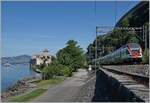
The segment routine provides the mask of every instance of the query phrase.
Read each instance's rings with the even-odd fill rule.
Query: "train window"
[[[139,50],[131,50],[134,52],[139,52]]]

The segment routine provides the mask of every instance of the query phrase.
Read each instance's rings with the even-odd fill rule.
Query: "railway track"
[[[143,84],[148,87],[149,87],[149,77],[141,75],[133,74],[134,73],[129,73],[117,70],[107,68],[101,67],[111,72],[116,73],[121,75],[125,75],[138,82],[139,83]]]
[[[145,76],[138,75],[125,72],[122,72],[117,70],[106,68],[100,68],[100,70],[101,70],[107,74],[108,75],[116,79],[123,85],[136,95],[138,97],[145,101],[149,101],[149,78]]]

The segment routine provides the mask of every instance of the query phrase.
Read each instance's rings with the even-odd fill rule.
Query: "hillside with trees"
[[[2,65],[6,63],[15,64],[29,63],[29,62],[31,58],[31,56],[27,55],[19,55],[21,56],[8,57],[2,57],[1,59],[1,63]]]
[[[123,45],[127,44],[128,43],[138,43],[140,44],[142,48],[144,53],[143,54],[143,63],[148,63],[149,52],[147,51],[150,49],[146,49],[144,48],[149,48],[149,18],[149,7],[148,2],[147,2],[145,7],[143,7],[139,8],[136,12],[132,13],[130,13],[124,18],[115,26],[120,27],[140,27],[145,26],[145,34],[146,32],[147,39],[146,44],[147,42],[147,47],[145,47],[145,41],[143,39],[143,32],[141,31],[132,30],[128,31],[126,30],[114,29],[110,32],[102,35],[99,35],[97,38],[97,57],[102,57],[114,51],[119,48]],[[95,54],[96,46],[95,47],[96,38],[87,48],[87,59],[89,64],[93,58],[94,59],[95,58]],[[146,2],[142,2],[140,3],[144,3]]]

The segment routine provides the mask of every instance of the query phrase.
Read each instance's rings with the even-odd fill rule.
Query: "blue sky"
[[[96,25],[103,26],[115,26],[115,4],[117,9],[117,20],[119,20],[124,14],[138,3],[138,1],[116,1],[118,2],[112,1],[96,1],[96,15],[95,12],[95,2],[90,1],[86,2],[76,1],[74,2],[70,1],[63,2],[53,1],[41,2],[43,1],[37,2],[33,2],[29,1],[21,2],[17,1],[10,2],[2,2],[2,56],[15,56],[25,54],[32,55],[32,54],[41,52],[43,49],[47,48],[53,56],[58,50],[64,47],[67,40],[72,39],[76,40],[81,47],[86,51],[87,46],[94,40],[95,36],[95,29]]]

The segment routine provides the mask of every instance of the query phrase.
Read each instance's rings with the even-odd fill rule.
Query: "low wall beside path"
[[[143,100],[138,97],[132,92],[127,88],[122,85],[119,81],[112,77],[107,75],[106,73],[101,70],[98,70],[96,74],[96,80],[95,89],[94,96],[92,100],[94,102],[143,102]]]

